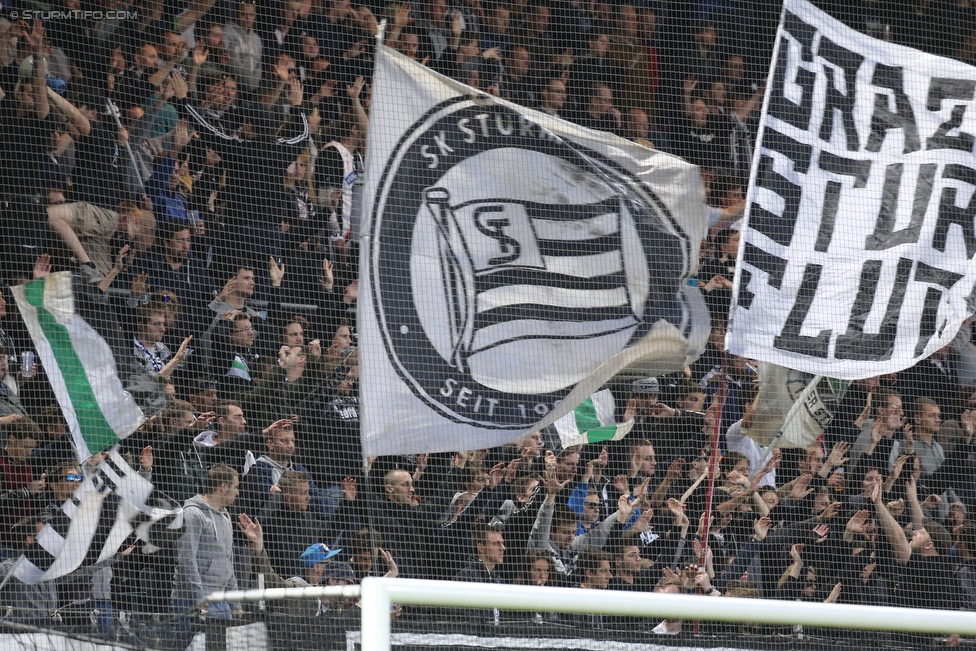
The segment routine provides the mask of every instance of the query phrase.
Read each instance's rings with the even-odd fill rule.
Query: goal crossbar
[[[372,651],[389,651],[391,630],[390,609],[393,604],[404,604],[468,608],[491,608],[535,612],[583,613],[675,619],[754,623],[945,634],[976,635],[976,613],[873,606],[830,604],[773,600],[578,589],[405,579],[368,578],[363,579],[361,593],[362,619],[362,648]]]
[[[329,597],[360,598],[362,611],[362,648],[372,651],[389,651],[391,631],[390,611],[393,604],[400,604],[542,612],[577,613],[715,621],[942,634],[976,635],[976,613],[970,612],[771,600],[629,592],[406,579],[391,579],[368,577],[358,586],[312,586],[295,588],[216,592],[208,597],[211,602],[234,602]]]

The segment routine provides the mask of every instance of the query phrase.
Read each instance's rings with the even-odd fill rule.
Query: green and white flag
[[[124,388],[118,376],[113,353],[106,341],[76,312],[70,272],[60,272],[11,288],[14,296],[73,437],[76,451],[81,460],[105,450],[134,432],[146,419],[131,395]]]
[[[614,418],[615,407],[613,395],[608,388],[594,394],[588,398],[572,412],[554,422],[563,447],[621,439],[629,433],[635,423],[633,419],[617,424]]]

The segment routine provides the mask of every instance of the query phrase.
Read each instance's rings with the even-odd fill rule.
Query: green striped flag
[[[17,305],[30,333],[73,437],[76,451],[81,461],[109,448],[135,431],[146,418],[131,395],[125,391],[117,373],[114,356],[108,344],[75,310],[70,272],[59,272],[12,288]]]
[[[629,433],[635,423],[633,419],[620,423],[616,423],[614,417],[615,408],[613,395],[608,388],[594,394],[588,398],[572,412],[554,422],[563,447],[621,439]]]

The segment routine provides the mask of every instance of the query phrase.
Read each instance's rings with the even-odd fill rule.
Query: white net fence
[[[360,648],[359,607],[352,599],[245,602],[207,601],[213,591],[358,584],[365,576],[440,580],[958,611],[976,608],[976,465],[976,352],[970,332],[976,246],[976,8],[967,0],[790,1],[679,0],[351,3],[347,0],[56,0],[52,3],[0,0],[0,431],[0,645],[4,648]],[[391,612],[395,648],[912,648],[970,643],[944,633],[873,632],[694,620],[402,605]]]

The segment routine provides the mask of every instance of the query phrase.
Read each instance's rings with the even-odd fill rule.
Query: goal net
[[[970,322],[976,294],[976,7],[971,0],[617,0],[0,0],[0,649],[196,649],[551,648],[555,649],[921,647],[972,643],[976,588],[976,348]]]

